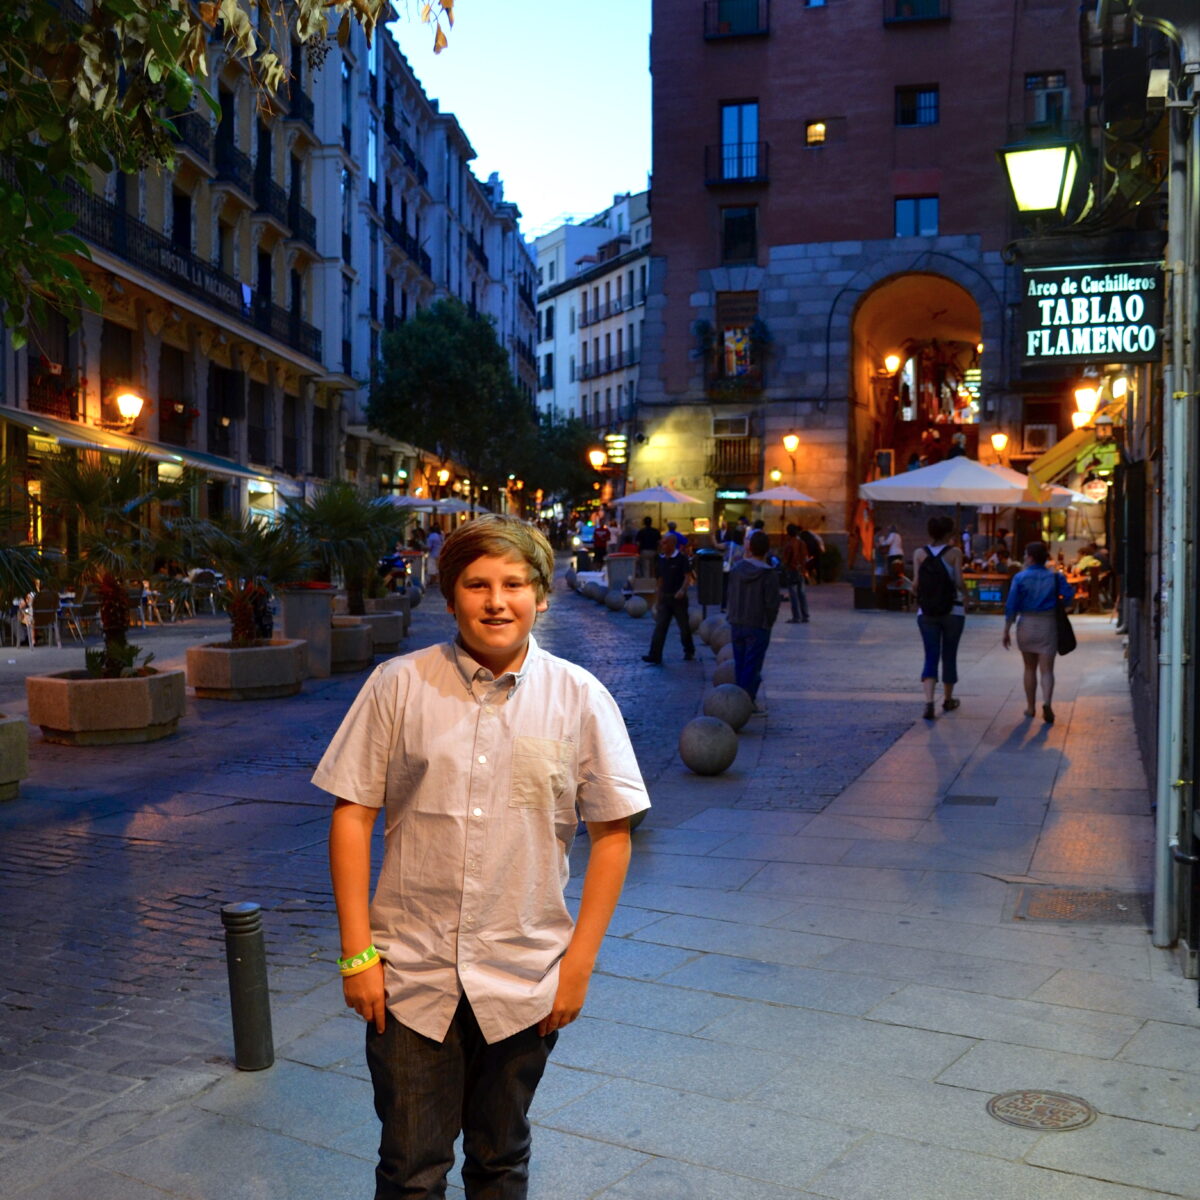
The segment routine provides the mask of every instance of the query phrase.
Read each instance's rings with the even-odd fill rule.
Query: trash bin
[[[713,605],[720,606],[722,601],[723,583],[723,553],[714,549],[701,549],[696,551],[693,557],[694,570],[697,581],[697,602],[703,606]]]
[[[605,564],[609,588],[624,591],[630,584],[638,559],[636,551],[631,552],[611,551],[606,555]]]
[[[578,572],[594,570],[591,553],[587,549],[580,548],[575,551],[575,570]]]

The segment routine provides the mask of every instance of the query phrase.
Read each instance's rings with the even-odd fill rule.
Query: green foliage
[[[294,35],[302,45],[319,46],[336,26],[339,41],[346,44],[352,19],[359,21],[370,36],[386,5],[381,0],[110,0],[10,0],[0,5],[0,245],[0,303],[15,346],[24,345],[28,323],[40,321],[50,306],[77,320],[81,306],[100,307],[75,257],[89,258],[86,246],[69,232],[74,223],[66,181],[89,188],[88,168],[133,173],[151,167],[173,167],[172,116],[188,112],[197,99],[219,115],[217,103],[196,80],[206,77],[210,35],[216,33],[230,57],[245,64],[264,103],[287,81],[287,70],[273,50]]]
[[[148,653],[139,667],[136,660],[142,652],[140,647],[127,643],[122,645],[111,647],[99,647],[85,649],[85,668],[88,675],[94,678],[127,678],[151,673],[150,665],[155,656],[153,652]]]
[[[283,524],[308,545],[314,560],[326,580],[339,573],[347,587],[349,613],[360,616],[365,612],[364,593],[368,577],[375,573],[378,560],[392,550],[396,542],[402,539],[407,515],[384,497],[368,498],[349,481],[333,481],[318,489],[303,502],[288,501]]]
[[[559,499],[569,509],[581,506],[595,498],[594,484],[600,478],[587,459],[587,452],[599,444],[596,432],[576,417],[556,422],[543,415],[534,439],[521,447],[521,453],[511,469],[519,471],[526,484],[526,494],[540,487],[546,500]]]
[[[443,299],[416,314],[383,338],[382,359],[367,408],[368,424],[396,439],[435,449],[444,463],[452,459],[464,465],[475,477],[495,484],[513,468],[509,464],[537,437],[533,414],[515,386],[506,350],[499,344],[491,320],[473,314],[458,300]]]

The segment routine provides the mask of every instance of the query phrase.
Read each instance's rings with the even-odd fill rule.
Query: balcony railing
[[[212,128],[208,121],[198,113],[186,113],[172,119],[178,132],[177,142],[195,154],[205,163],[210,163],[212,158],[213,137]]]
[[[294,82],[291,94],[288,100],[289,114],[291,118],[304,122],[310,129],[314,128],[315,109],[313,100],[301,89],[299,84]]]
[[[950,19],[950,0],[884,0],[883,21],[885,25],[927,21],[938,21]]]
[[[708,186],[736,183],[768,183],[768,142],[742,142],[707,146],[705,153],[705,181]]]
[[[289,213],[288,195],[282,187],[271,179],[268,174],[260,170],[255,174],[254,195],[258,211],[275,219],[282,225],[288,225]]]
[[[636,347],[617,354],[610,355],[584,363],[578,368],[577,379],[582,382],[638,364],[640,360],[640,349]]]
[[[74,420],[79,419],[79,396],[77,387],[59,377],[49,376],[39,376],[30,379],[27,390],[27,406],[29,411],[61,419]]]
[[[520,299],[531,313],[536,315],[536,305],[531,287],[522,283],[517,283],[517,292]]]
[[[538,385],[540,391],[550,391],[554,389],[554,378],[553,374],[544,372],[539,377]]]
[[[207,449],[211,453],[226,457],[231,457],[233,444],[232,425],[223,425],[219,418],[210,418],[207,433]]]
[[[468,249],[472,256],[478,261],[485,271],[489,269],[489,260],[480,241],[471,234],[469,232],[466,237]]]
[[[76,185],[67,185],[68,205],[78,220],[73,232],[88,241],[109,251],[130,264],[178,288],[186,294],[268,333],[310,357],[319,360],[321,355],[321,332],[291,313],[270,303],[246,302],[243,284],[185,250],[175,247],[170,240],[101,198],[86,194]]]
[[[579,327],[583,328],[612,316],[631,310],[644,302],[644,293],[639,290],[635,292],[625,293],[610,301],[582,312],[578,321]]]
[[[762,469],[762,450],[761,439],[756,437],[712,438],[706,440],[705,473],[715,479],[732,476],[757,475]]]
[[[253,197],[254,169],[250,157],[228,142],[224,142],[218,139],[216,143],[216,156],[217,180],[231,183],[237,187],[248,197]]]
[[[315,250],[316,246],[316,228],[314,215],[302,206],[297,196],[293,195],[288,201],[287,223],[292,231],[294,238],[304,242]]]
[[[767,35],[769,31],[769,0],[706,0],[704,32],[706,39]]]

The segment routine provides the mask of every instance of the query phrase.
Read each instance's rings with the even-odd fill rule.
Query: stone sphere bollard
[[[731,659],[717,664],[713,672],[712,681],[715,687],[735,684],[736,680],[735,664]]]
[[[568,567],[564,575],[564,579],[568,588],[573,589],[576,587],[576,570],[572,567]]]
[[[707,644],[714,629],[726,619],[718,613],[703,619],[697,629],[698,637]]]
[[[715,651],[719,651],[731,642],[732,638],[732,632],[730,626],[723,621],[723,623],[714,628],[710,634],[708,641],[709,646]]]
[[[732,683],[721,683],[708,693],[703,704],[703,712],[708,716],[715,717],[723,721],[736,731],[743,727],[750,718],[753,711],[753,701],[746,691]]]
[[[680,734],[679,751],[682,761],[692,772],[701,775],[716,775],[724,771],[733,763],[737,753],[737,736],[734,730],[722,720],[712,716],[701,716],[693,719],[686,724]]]
[[[597,581],[589,581],[584,585],[583,594],[588,598],[597,602],[603,602],[605,591]]]
[[[625,601],[624,608],[627,614],[632,617],[637,618],[643,617],[649,611],[649,606],[645,598],[640,595],[632,595]]]
[[[699,609],[693,608],[689,608],[688,618],[690,630],[695,634],[698,630],[702,619]]]
[[[718,664],[728,662],[732,662],[734,658],[734,652],[731,642],[717,650],[716,659]]]
[[[614,612],[619,612],[623,610],[625,603],[625,599],[624,595],[620,590],[612,589],[607,592],[604,598],[604,602],[608,609]]]
[[[416,580],[412,580],[407,584],[406,594],[410,596],[410,611],[418,607],[421,601],[425,589],[423,585]]]

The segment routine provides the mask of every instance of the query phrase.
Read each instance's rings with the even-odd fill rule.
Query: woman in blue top
[[[1024,716],[1031,718],[1035,715],[1037,683],[1040,674],[1043,699],[1043,719],[1048,725],[1054,722],[1052,703],[1054,684],[1054,664],[1057,653],[1057,626],[1056,607],[1059,599],[1069,606],[1074,597],[1074,590],[1061,574],[1047,568],[1048,549],[1043,542],[1031,542],[1025,549],[1025,568],[1013,577],[1007,598],[1003,642],[1005,649],[1011,648],[1011,627],[1018,618],[1017,643],[1024,662],[1024,688],[1027,702]]]

